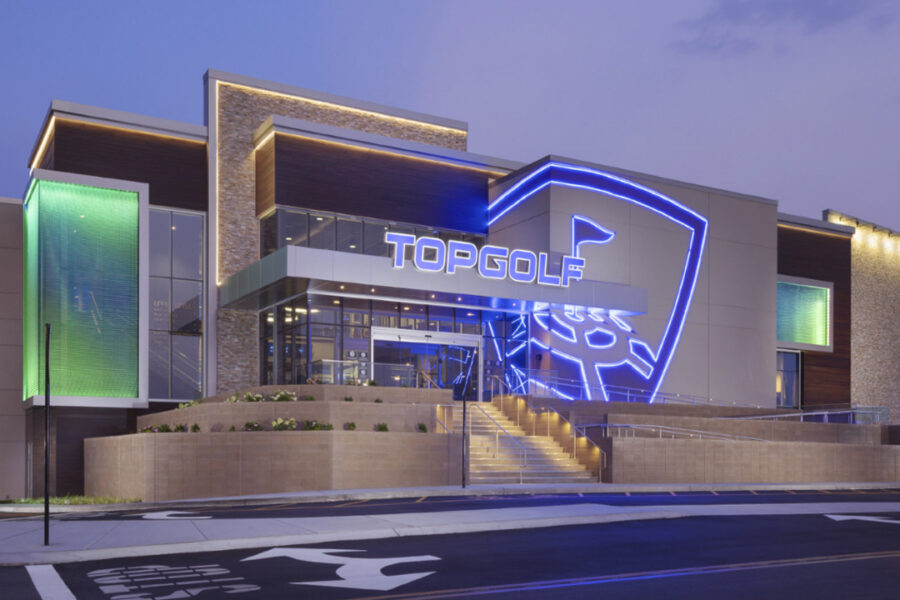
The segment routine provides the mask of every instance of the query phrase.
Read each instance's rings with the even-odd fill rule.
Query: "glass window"
[[[333,302],[338,299],[328,296],[308,296],[308,311],[307,318],[312,323],[320,323],[335,324],[339,322],[338,320],[340,309],[340,301],[336,304]]]
[[[337,235],[336,250],[344,252],[361,253],[363,244],[363,237],[362,222],[340,218],[337,222]]]
[[[199,215],[188,214],[173,212],[171,229],[172,235],[172,276],[176,278],[196,280],[201,280],[203,272],[203,217]]]
[[[166,278],[150,277],[150,329],[168,331],[170,327],[170,323],[169,319],[171,310],[170,305],[170,279]]]
[[[777,406],[781,408],[799,408],[800,404],[800,353],[794,352],[783,352],[779,351],[777,354],[776,390]]]
[[[399,305],[396,303],[380,301],[372,301],[372,322],[373,326],[395,328],[399,326]]]
[[[194,399],[200,397],[201,393],[201,337],[194,335],[172,335],[171,339],[172,347],[172,399]]]
[[[278,248],[289,245],[293,245],[304,246],[308,245],[309,230],[308,217],[307,213],[294,211],[282,210],[278,210],[279,227],[280,231],[279,233]]]
[[[428,329],[434,331],[453,331],[453,307],[431,306],[428,309],[428,316],[429,320]]]
[[[455,331],[459,333],[474,334],[478,334],[482,331],[479,326],[480,318],[480,311],[471,309],[459,308],[455,308]]]
[[[150,276],[170,277],[171,273],[171,211],[151,209],[149,225],[150,231]]]
[[[333,217],[318,215],[310,215],[309,222],[309,246],[315,248],[331,250],[335,248],[335,221]]]
[[[183,333],[201,333],[202,308],[201,304],[202,292],[202,283],[198,281],[172,280],[172,297],[171,330]]]
[[[343,312],[342,321],[345,325],[370,326],[370,301],[366,299],[352,298],[343,298]]]
[[[169,335],[167,331],[150,331],[149,363],[149,396],[153,399],[165,399],[170,398],[169,390],[170,370],[170,356]]]
[[[482,323],[484,335],[488,337],[505,337],[505,324],[504,313],[486,311],[482,311]]]
[[[403,328],[419,330],[427,330],[426,309],[426,305],[410,304],[401,304],[401,310],[400,327]]]
[[[388,229],[387,225],[379,223],[367,223],[364,224],[364,245],[365,243],[364,253],[368,255],[377,256],[390,256],[390,251],[388,246],[384,241],[384,236]]]
[[[260,313],[260,326],[259,330],[261,335],[260,344],[261,348],[260,357],[260,383],[263,385],[272,385],[275,383],[274,378],[273,359],[274,349],[274,341],[273,337],[275,317],[274,311],[271,310]]]

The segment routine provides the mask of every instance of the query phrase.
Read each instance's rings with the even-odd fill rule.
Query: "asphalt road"
[[[31,577],[23,566],[0,570],[0,597],[18,600],[40,599],[32,581],[61,581],[78,599],[159,600],[230,598],[253,600],[291,598],[457,598],[489,596],[495,598],[729,598],[900,599],[900,514],[872,514],[883,521],[854,518],[836,521],[821,515],[729,517],[698,517],[471,534],[428,536],[152,557],[119,559],[37,567]],[[757,502],[898,500],[894,493],[759,494]],[[390,510],[409,511],[412,504],[428,511],[429,499],[309,507],[342,515],[365,506],[365,515]],[[526,502],[605,501],[596,496],[468,500],[478,508]],[[670,495],[621,496],[618,501],[661,504],[667,496],[671,503],[698,503],[698,494]],[[753,494],[725,494],[716,503],[749,502]],[[286,510],[292,507],[243,507],[242,513]],[[441,499],[430,499],[437,511],[451,508]]]

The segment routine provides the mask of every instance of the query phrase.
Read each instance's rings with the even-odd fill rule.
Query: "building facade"
[[[889,232],[875,259],[861,252],[859,221],[832,213],[823,222],[779,214],[774,201],[550,155],[528,165],[467,152],[465,123],[210,70],[204,78],[206,117],[204,127],[54,101],[40,130],[29,164],[33,171],[24,198],[0,204],[4,233],[3,344],[2,409],[0,497],[39,493],[42,468],[45,324],[50,323],[52,491],[80,492],[84,438],[133,431],[136,416],[189,400],[263,384],[328,383],[452,388],[454,399],[480,400],[497,390],[569,400],[634,401],[684,400],[775,408],[895,405],[896,351],[873,323],[896,315],[898,250]],[[876,302],[868,290],[880,269],[891,269]]]

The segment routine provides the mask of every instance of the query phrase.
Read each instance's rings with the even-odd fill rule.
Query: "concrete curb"
[[[55,564],[124,558],[247,549],[277,546],[302,545],[319,543],[407,537],[423,535],[442,535],[594,524],[640,520],[679,518],[690,515],[674,511],[651,511],[582,516],[540,518],[504,521],[423,526],[409,526],[358,531],[348,531],[220,540],[98,549],[33,553],[0,554],[0,566],[18,566],[36,564]]]
[[[140,503],[96,505],[51,505],[50,514],[166,510],[172,510],[176,507],[185,508],[279,504],[286,503],[319,503],[445,496],[504,496],[550,494],[576,494],[702,492],[780,491],[846,491],[880,489],[900,490],[900,482],[818,482],[814,483],[774,483],[664,484],[532,484],[497,486],[474,485],[463,489],[456,486],[435,486],[411,488],[332,490],[190,499]],[[43,505],[26,505],[0,504],[0,513],[43,514]]]

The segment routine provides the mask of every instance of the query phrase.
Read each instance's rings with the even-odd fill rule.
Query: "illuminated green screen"
[[[138,393],[138,236],[139,203],[138,193],[42,180],[36,180],[29,190],[25,206],[24,381],[24,398],[44,393],[44,323],[51,323],[51,396],[119,397],[136,398]]]
[[[824,346],[829,346],[830,309],[830,289],[823,287],[784,282],[777,282],[777,338],[779,342]]]

